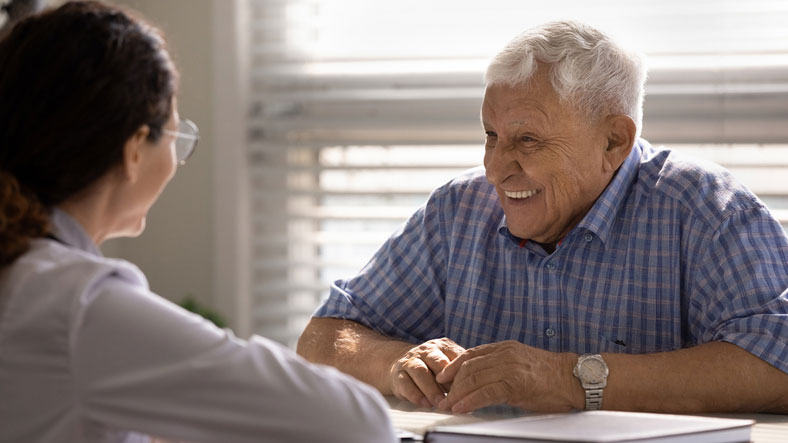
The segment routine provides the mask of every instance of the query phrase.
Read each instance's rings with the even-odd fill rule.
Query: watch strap
[[[602,406],[603,396],[603,389],[599,388],[594,389],[585,389],[585,410],[589,411],[596,410],[601,410]]]

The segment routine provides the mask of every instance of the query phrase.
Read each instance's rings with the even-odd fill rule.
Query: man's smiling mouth
[[[535,189],[534,190],[518,191],[504,191],[504,193],[507,197],[515,199],[525,199],[530,197],[538,193],[539,191]]]

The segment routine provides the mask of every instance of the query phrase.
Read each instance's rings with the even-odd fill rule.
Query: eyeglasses
[[[199,131],[195,123],[187,119],[182,119],[179,123],[178,131],[163,129],[163,132],[177,137],[175,142],[176,152],[176,157],[179,165],[184,165],[187,159],[192,155],[199,140]]]

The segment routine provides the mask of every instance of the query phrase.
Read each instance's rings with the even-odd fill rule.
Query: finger
[[[447,410],[452,408],[456,404],[473,392],[478,390],[488,385],[492,385],[501,382],[505,383],[505,377],[513,372],[513,369],[507,366],[502,368],[501,366],[477,370],[469,369],[471,365],[465,365],[458,373],[448,394],[445,402],[441,403],[440,407]]]
[[[494,343],[490,345],[484,345],[466,350],[449,364],[445,366],[441,372],[436,375],[436,380],[440,383],[446,383],[453,382],[458,372],[465,362],[475,358],[484,356],[495,352],[497,348]]]
[[[443,353],[440,349],[436,349],[421,357],[421,358],[433,374],[437,374],[441,372],[445,366],[446,366],[451,362],[450,358]]]
[[[465,351],[465,349],[452,340],[448,338],[443,338],[440,342],[440,349],[448,358],[451,361],[455,359]]]
[[[471,392],[455,404],[451,409],[453,413],[467,413],[483,407],[493,405],[505,403],[508,393],[508,387],[502,382],[499,382],[486,385],[472,392]]]
[[[392,391],[396,397],[410,401],[410,402],[422,407],[431,407],[430,403],[413,381],[406,371],[400,369],[394,376],[393,387]]]
[[[457,357],[442,369],[436,376],[436,381],[440,383],[452,383],[457,373],[465,362],[472,358],[469,350]]]
[[[457,357],[442,369],[436,376],[437,383],[453,383],[454,380],[457,374],[464,364],[475,357],[473,350],[468,350]]]
[[[445,397],[444,393],[435,380],[434,375],[423,360],[419,359],[412,359],[408,364],[403,367],[417,387],[429,401],[431,406],[437,406]]]

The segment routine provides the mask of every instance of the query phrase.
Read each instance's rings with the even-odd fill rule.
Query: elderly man
[[[481,113],[486,139],[483,170],[474,170],[435,190],[427,202],[382,247],[356,278],[337,282],[299,340],[299,353],[314,361],[331,364],[390,394],[427,406],[464,413],[487,405],[505,403],[533,411],[604,409],[676,412],[735,411],[788,411],[788,237],[763,204],[721,167],[695,162],[639,139],[645,70],[638,61],[597,30],[572,22],[555,22],[520,35],[493,59],[486,74],[487,87]]]

